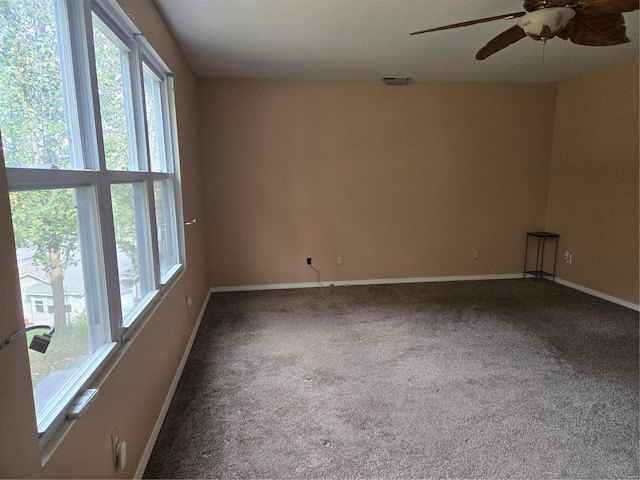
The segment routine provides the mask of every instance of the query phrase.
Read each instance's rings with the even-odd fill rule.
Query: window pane
[[[125,326],[129,325],[133,319],[127,317],[141,301],[148,292],[154,289],[154,283],[151,257],[150,234],[147,199],[145,193],[145,185],[141,183],[115,184],[111,186],[111,190],[119,276],[123,322]]]
[[[167,172],[164,142],[162,133],[163,129],[161,87],[160,89],[161,81],[145,64],[143,68],[145,97],[145,106],[147,125],[149,152],[152,171],[163,172]]]
[[[71,169],[69,137],[65,113],[60,48],[54,3],[50,0],[1,0],[0,5],[0,124],[3,136],[5,163],[7,167],[45,168]],[[71,92],[71,85],[67,85],[67,94]]]
[[[161,279],[164,280],[165,275],[176,265],[179,263],[178,252],[178,244],[176,228],[175,200],[173,194],[172,180],[158,180],[154,182],[154,194],[155,200],[157,229]]]
[[[135,139],[131,98],[128,82],[128,53],[109,35],[107,27],[94,15],[93,20],[93,28],[99,96],[106,165],[108,169],[116,170],[139,170],[136,159]]]
[[[41,324],[54,325],[56,330],[45,355],[29,350],[32,382],[37,414],[41,413],[51,399],[73,379],[97,349],[110,340],[108,323],[88,314],[86,288],[87,284],[100,283],[98,279],[85,279],[82,246],[92,238],[82,239],[78,225],[77,204],[78,192],[73,189],[57,189],[19,192],[11,192],[10,196],[17,255],[25,325]],[[30,331],[27,336],[28,342],[35,335],[43,331]]]

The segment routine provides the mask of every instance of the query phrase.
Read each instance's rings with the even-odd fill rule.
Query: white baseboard
[[[618,298],[580,285],[557,277],[556,276],[555,281],[560,284],[608,301],[631,309],[636,311],[640,311],[640,305],[635,304]]]
[[[420,277],[382,279],[373,279],[342,281],[321,281],[322,286],[338,286],[361,285],[391,284],[408,283],[424,283],[433,282],[456,281],[490,280],[523,278],[521,272],[516,274],[477,275],[461,276]],[[212,287],[211,291],[214,293],[221,292],[248,291],[286,289],[305,288],[313,288],[321,286],[316,282],[308,283],[267,284],[259,285],[248,285],[221,287]]]
[[[148,441],[135,473],[134,479],[140,479],[142,478],[165,418],[180,379],[190,352],[212,292],[211,288],[202,306],[186,348],[180,363],[175,374],[171,385],[157,419],[150,437]]]
[[[321,281],[322,286],[374,285],[379,284],[416,283],[455,281],[489,280],[510,279],[518,279],[523,278],[521,273],[516,273],[512,274],[480,275],[458,276],[422,277],[379,279],[374,279],[343,281]],[[267,284],[257,285],[248,285],[217,287],[211,287],[211,293],[224,292],[269,290],[307,288],[315,288],[321,286],[316,282],[309,282],[307,283]],[[560,284],[637,311],[640,311],[640,306],[632,303],[592,289],[556,277],[555,281]]]

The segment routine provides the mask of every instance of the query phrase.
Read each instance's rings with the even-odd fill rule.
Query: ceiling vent
[[[381,80],[387,85],[393,86],[404,85],[408,85],[410,81],[411,77],[385,77]]]

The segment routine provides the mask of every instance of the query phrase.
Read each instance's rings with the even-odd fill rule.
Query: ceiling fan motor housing
[[[529,37],[535,40],[546,40],[553,37],[563,29],[575,17],[575,10],[567,7],[556,7],[552,8],[546,8],[527,13],[527,14],[519,19],[517,23]]]

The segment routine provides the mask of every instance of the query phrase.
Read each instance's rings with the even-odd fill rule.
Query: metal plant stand
[[[559,234],[547,232],[527,232],[527,239],[525,251],[525,256],[523,274],[523,279],[528,275],[534,276],[535,282],[539,278],[552,277],[552,281],[555,281],[557,251]],[[544,265],[545,245],[547,241],[552,239],[554,242],[553,265],[553,271],[552,273],[544,271]],[[527,270],[527,260],[529,240],[531,238],[537,238],[538,240],[536,252],[536,262],[534,270]]]

